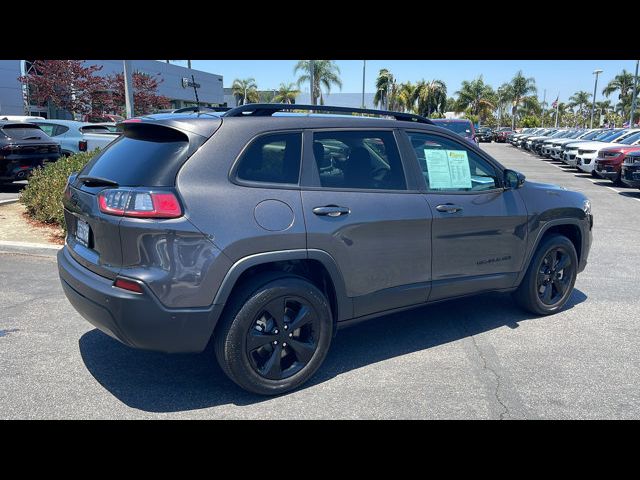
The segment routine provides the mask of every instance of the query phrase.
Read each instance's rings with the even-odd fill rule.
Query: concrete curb
[[[18,202],[19,200],[19,198],[15,198],[17,199],[0,200],[0,206],[2,205],[6,205]]]
[[[55,258],[58,252],[64,245],[60,245],[39,243],[24,242],[6,241],[0,240],[0,253],[31,255],[53,257]]]

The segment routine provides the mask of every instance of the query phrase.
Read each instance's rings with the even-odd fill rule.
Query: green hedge
[[[68,157],[62,157],[54,163],[49,163],[43,168],[35,169],[26,188],[23,190],[20,200],[25,206],[28,214],[33,218],[42,222],[61,226],[66,232],[62,202],[64,189],[69,175],[75,172],[79,172],[99,150],[75,154]]]

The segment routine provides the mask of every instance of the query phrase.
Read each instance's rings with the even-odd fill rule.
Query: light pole
[[[362,88],[362,102],[361,102],[363,110],[365,107],[365,80],[366,64],[366,60],[363,60],[363,69]]]
[[[309,60],[310,64],[309,66],[310,72],[310,88],[311,102],[314,106],[316,103],[315,104],[314,90],[314,69],[315,65],[314,64],[314,60]]]
[[[542,118],[541,127],[544,128],[544,117],[546,101],[546,89],[544,89],[543,99],[542,106]]]
[[[599,69],[597,69],[592,72],[595,76],[595,80],[593,98],[591,112],[591,116],[590,127],[592,130],[593,126],[593,122],[595,109],[595,105],[597,89],[598,78],[599,74],[603,72],[603,70]]]
[[[123,60],[124,88],[125,86],[125,103],[126,117],[130,118],[134,116],[134,100],[132,80],[132,66],[130,60]]]
[[[636,106],[637,96],[638,71],[640,60],[636,60],[636,66],[633,87],[632,99],[629,128],[633,128],[634,116]]]

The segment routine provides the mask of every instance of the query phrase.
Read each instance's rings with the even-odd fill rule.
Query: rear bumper
[[[112,280],[97,275],[75,261],[64,246],[57,255],[59,274],[65,295],[77,311],[90,323],[105,333],[127,345],[136,348],[173,353],[201,352],[207,345],[224,305],[215,305],[205,308],[168,309],[161,304],[147,286],[143,287],[145,293],[139,294],[114,287]]]

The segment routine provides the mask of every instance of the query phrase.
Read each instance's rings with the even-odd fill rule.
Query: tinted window
[[[237,178],[246,181],[285,184],[297,184],[299,180],[302,144],[301,133],[280,133],[261,136],[252,142],[243,154],[239,162],[237,170]]]
[[[406,190],[406,184],[400,158],[393,133],[389,131],[341,131],[339,132],[314,132],[313,151],[321,186],[329,188],[396,190]]]
[[[54,135],[59,136],[57,135],[61,135],[65,133],[69,130],[69,127],[62,125],[56,125],[54,128]]]
[[[497,171],[492,165],[466,146],[440,136],[414,132],[408,132],[409,139],[415,152],[429,191],[444,192],[458,192],[491,190],[499,185]]]
[[[99,126],[95,125],[97,126],[85,126],[80,128],[81,133],[110,133],[110,130],[105,126]]]
[[[55,125],[51,124],[38,124],[39,128],[43,131],[49,136],[55,136],[54,131],[55,129]]]
[[[3,133],[10,138],[15,139],[21,140],[30,139],[41,139],[45,140],[48,139],[48,135],[44,131],[37,127],[30,125],[8,125],[1,128]]]
[[[129,127],[125,135],[121,136],[113,142],[87,164],[81,174],[113,180],[122,186],[174,186],[176,173],[188,156],[189,146],[188,138],[179,131],[164,127],[139,125],[134,127]]]
[[[470,123],[457,121],[435,121],[437,126],[445,128],[463,136],[471,136],[471,128]]]
[[[622,144],[631,145],[637,141],[640,140],[640,132],[637,132],[622,140],[618,143]]]

